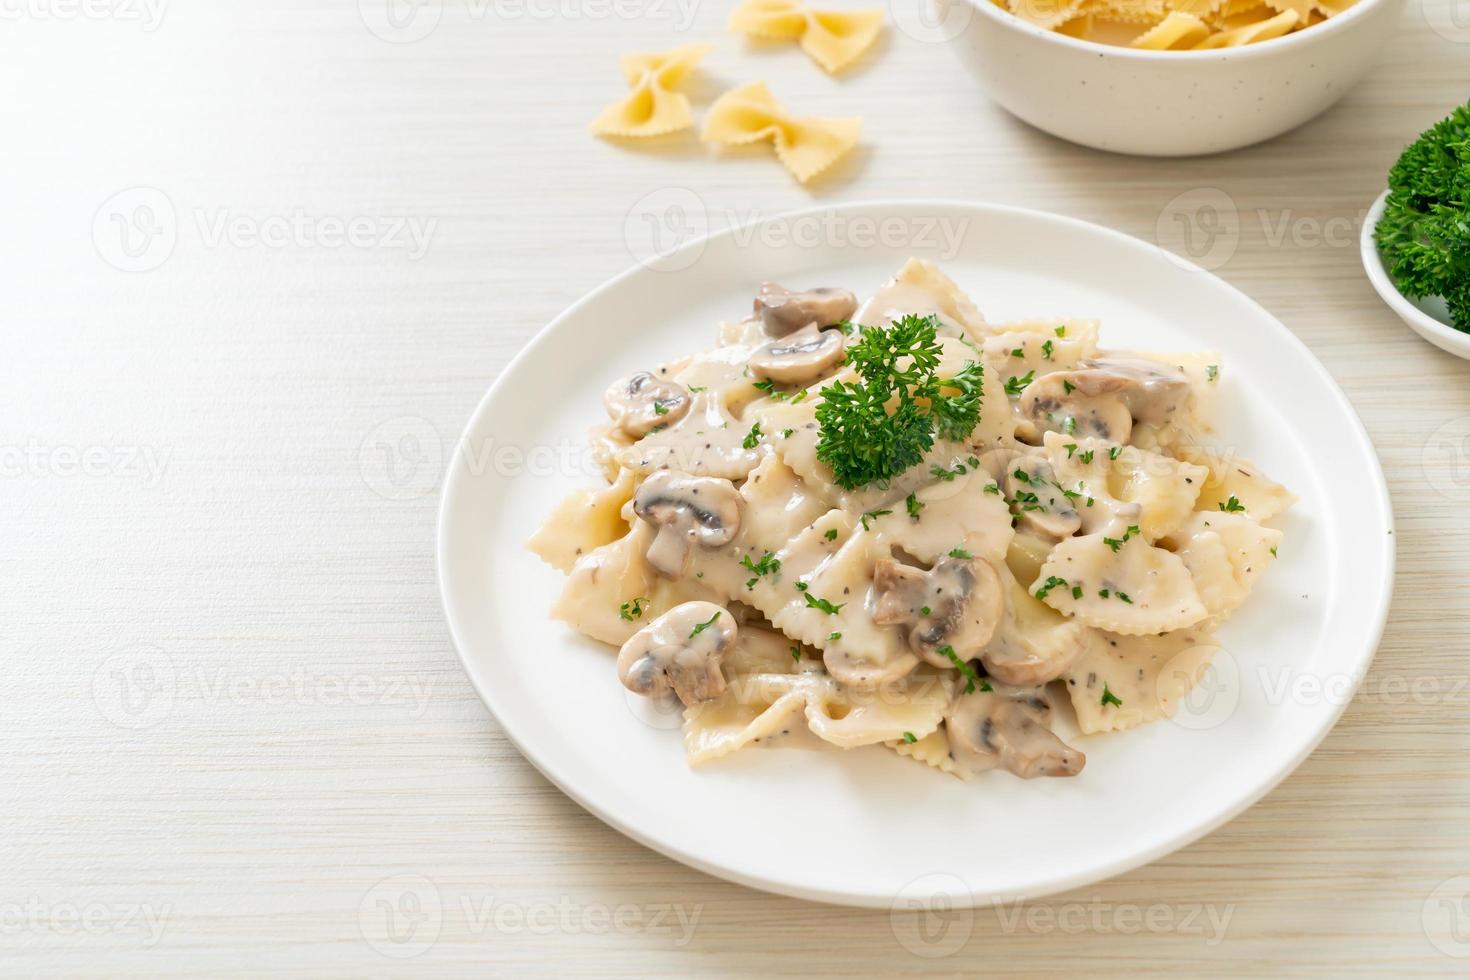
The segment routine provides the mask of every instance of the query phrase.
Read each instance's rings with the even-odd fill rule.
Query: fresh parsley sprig
[[[940,378],[937,372],[942,349],[937,336],[938,316],[908,315],[883,328],[866,329],[847,349],[847,363],[860,375],[857,381],[836,380],[825,388],[815,414],[820,427],[817,457],[831,469],[838,484],[848,489],[887,482],[920,462],[939,436],[956,442],[967,437],[979,422],[983,395],[983,369],[978,362],[970,362],[952,378]]]

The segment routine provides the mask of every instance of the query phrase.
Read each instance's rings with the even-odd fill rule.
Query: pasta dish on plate
[[[630,693],[682,702],[684,744],[691,764],[705,763],[750,745],[779,744],[802,729],[841,749],[877,744],[960,778],[999,768],[1023,777],[1075,775],[1084,767],[1083,736],[1119,731],[1171,716],[1210,664],[1214,630],[1239,607],[1276,556],[1282,533],[1267,526],[1294,498],[1245,459],[1210,445],[1209,415],[1224,370],[1217,354],[1105,350],[1096,320],[1062,318],[991,323],[950,278],[928,261],[912,260],[862,304],[846,289],[760,286],[751,316],[719,326],[715,346],[616,380],[603,397],[609,419],[590,433],[606,482],[562,500],[530,543],[534,552],[568,576],[551,615],[617,650],[616,677]]]

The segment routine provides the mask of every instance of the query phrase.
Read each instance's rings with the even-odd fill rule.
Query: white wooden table
[[[720,30],[729,5],[681,0],[445,0],[435,29],[413,43],[388,43],[379,1],[46,4],[5,5],[0,311],[8,354],[0,364],[0,693],[0,972],[16,975],[244,973],[427,974],[1072,973],[1456,973],[1470,968],[1470,871],[1469,649],[1470,367],[1415,339],[1370,293],[1355,251],[1358,222],[1402,144],[1470,93],[1470,6],[1413,0],[1383,62],[1339,107],[1295,133],[1247,151],[1206,159],[1158,161],[1099,155],[1027,129],[986,101],[944,49],[893,31],[867,68],[835,82],[787,46],[751,52]],[[681,193],[710,227],[816,202],[923,194],[1013,203],[1064,212],[1147,238],[1196,218],[1212,187],[1236,210],[1217,272],[1270,308],[1306,341],[1346,388],[1379,448],[1395,499],[1400,573],[1389,629],[1364,689],[1325,744],[1269,798],[1206,840],[1122,878],[1021,907],[935,917],[927,945],[902,916],[804,904],[717,881],[628,842],[552,788],[508,743],[466,683],[440,617],[432,535],[443,456],[488,383],[546,319],[633,260],[647,201]],[[815,190],[800,189],[763,150],[719,159],[688,138],[642,152],[589,139],[585,123],[622,89],[615,56],[703,37],[720,41],[695,89],[701,105],[726,86],[763,76],[794,111],[866,116],[864,151]]]

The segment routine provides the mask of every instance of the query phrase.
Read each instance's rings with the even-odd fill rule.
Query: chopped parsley
[[[828,615],[836,615],[846,603],[837,604],[835,605],[827,600],[813,596],[808,590],[802,589],[803,594],[808,607],[817,609]]]
[[[930,607],[926,605],[921,607],[920,612],[922,616],[929,616],[933,613]]]
[[[1010,356],[1016,358],[1025,358],[1024,347],[1017,347],[1010,352]]]
[[[966,438],[979,422],[983,392],[983,369],[979,362],[968,362],[954,378],[938,377],[941,348],[937,335],[939,317],[908,315],[884,329],[867,329],[847,350],[847,361],[858,373],[860,381],[835,381],[826,387],[815,414],[820,427],[817,457],[831,468],[837,483],[847,489],[885,482],[920,462],[938,436],[952,441]]]
[[[718,610],[710,619],[702,623],[695,625],[689,635],[689,639],[693,639],[710,627],[719,619],[722,613]]]
[[[707,390],[707,386],[702,386],[690,385],[687,390],[691,393],[698,393]]]
[[[962,464],[958,464],[952,469],[947,469],[936,464],[930,466],[930,471],[931,475],[946,482],[952,482],[957,476],[965,473],[966,469]]]
[[[891,514],[893,510],[886,509],[882,510],[876,510],[863,513],[860,518],[860,523],[864,531],[869,530],[869,521]]]
[[[1066,394],[1070,394],[1076,390],[1076,386],[1068,380],[1063,379],[1064,391]]]
[[[1078,448],[1077,444],[1073,443],[1068,443],[1062,447],[1067,450],[1068,458],[1071,458]]]
[[[961,546],[957,546],[948,552],[950,557],[958,559],[967,560],[972,559],[973,555]]]
[[[631,621],[641,618],[644,614],[646,606],[652,601],[646,597],[637,597],[630,601],[621,603],[619,607],[619,617],[625,621]]]
[[[1032,483],[1031,477],[1024,470],[1017,468],[1012,475],[1014,478],[1023,483],[1030,484]]]
[[[742,556],[740,565],[752,573],[753,577],[746,582],[746,589],[751,589],[761,576],[778,574],[782,563],[772,552],[765,551],[759,560],[752,562],[749,555]]]
[[[1008,379],[1005,384],[1005,391],[1008,396],[1020,396],[1026,387],[1030,385],[1034,379],[1034,370],[1028,372],[1023,376],[1017,377],[1013,376]]]
[[[654,411],[656,415],[661,416],[668,414],[669,410],[667,406],[662,401],[655,401],[653,404]]]
[[[1109,459],[1114,460],[1118,459],[1122,448],[1121,446],[1114,446],[1109,449]]]
[[[1123,703],[1118,697],[1111,692],[1107,683],[1105,681],[1104,690],[1100,702],[1101,706],[1106,706],[1111,705],[1117,707],[1121,707]]]
[[[802,653],[800,645],[794,644],[789,648],[789,652],[794,661],[799,662],[802,657]]]
[[[823,536],[826,541],[835,541],[839,533],[836,528],[831,528],[826,531]]]
[[[990,483],[984,488],[984,492],[987,493],[997,495],[1001,495],[1001,491],[999,485],[996,483]]]
[[[1052,340],[1049,339],[1044,342],[1041,348],[1044,359],[1048,360],[1052,360],[1053,352],[1054,349]]]
[[[1206,368],[1206,379],[1212,382],[1218,379],[1219,369],[1217,365],[1208,365]]]
[[[1273,558],[1277,556],[1277,546],[1272,545],[1270,549],[1270,553],[1272,554]]]
[[[1056,576],[1049,576],[1041,588],[1036,591],[1035,595],[1037,599],[1044,599],[1054,589],[1060,587],[1066,587],[1070,585],[1066,579]]]
[[[958,656],[951,645],[946,644],[937,648],[937,652],[947,657],[963,675],[967,678],[967,682],[964,693],[969,694],[978,689],[983,692],[991,692],[992,688],[988,681],[979,677],[972,667]]]
[[[1096,452],[1090,449],[1080,454],[1080,459],[1082,463],[1089,464],[1093,461],[1095,453]]]
[[[828,637],[829,641],[836,641],[842,639],[842,632],[835,631],[830,633]]]
[[[1133,601],[1127,593],[1121,591],[1117,591],[1116,594],[1120,600],[1127,604],[1133,604]]]
[[[912,732],[906,731],[902,733],[904,741],[909,744],[912,744],[918,741],[917,737]]]
[[[775,384],[773,380],[766,379],[756,382],[752,382],[752,386],[768,394],[774,393]]]
[[[906,498],[905,505],[907,513],[911,520],[916,522],[920,520],[920,513],[925,505],[923,502],[919,501],[915,493],[911,493]]]
[[[1231,495],[1226,502],[1219,503],[1218,507],[1220,511],[1233,513],[1238,512],[1244,512],[1246,509],[1240,502],[1236,496]]]
[[[792,428],[784,428],[781,433],[782,438],[790,438],[794,434],[795,430]]]
[[[1131,538],[1140,534],[1140,528],[1136,525],[1129,525],[1122,538],[1118,539],[1104,537],[1102,541],[1110,547],[1113,552],[1118,552],[1121,545],[1127,542]]]
[[[762,435],[760,423],[757,421],[743,440],[741,445],[746,449],[753,449],[757,446]]]
[[[1074,599],[1080,600],[1083,596],[1083,589],[1079,586],[1074,585],[1071,590]]]
[[[1054,332],[1057,337],[1065,337],[1066,333],[1066,326],[1063,324],[1056,327]]]

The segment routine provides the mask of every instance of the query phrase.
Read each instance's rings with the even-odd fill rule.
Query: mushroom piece
[[[820,328],[839,324],[849,319],[857,308],[856,296],[848,290],[826,287],[794,292],[774,282],[764,282],[761,286],[754,303],[754,312],[760,319],[767,334],[775,338],[781,338],[810,325]]]
[[[975,772],[1003,768],[1022,778],[1077,775],[1085,765],[1085,754],[1067,745],[1050,730],[1051,706],[1044,687],[1017,687],[991,682],[991,690],[958,695],[944,722],[955,761]]]
[[[783,339],[770,342],[757,350],[750,358],[748,363],[752,372],[761,378],[784,384],[806,385],[817,380],[841,362],[845,351],[845,336],[840,330],[822,330],[813,325],[803,328]]]
[[[1067,492],[1059,485],[1050,462],[1043,458],[1031,456],[1017,456],[1010,464],[1004,475],[1003,487],[1006,499],[1012,501],[1020,526],[1050,538],[1058,540],[1076,533],[1082,526],[1082,518]]]
[[[1076,426],[1066,430],[1071,434],[1093,436],[1121,443],[1129,440],[1134,422],[1162,423],[1186,404],[1192,390],[1184,374],[1143,358],[1108,357],[1081,361],[1076,370],[1056,372],[1038,378],[1024,389],[1019,402],[1020,412],[1041,428],[1061,431],[1070,417]]]
[[[949,647],[962,661],[974,657],[989,642],[1004,612],[1003,584],[994,567],[985,559],[944,557],[927,571],[886,558],[875,563],[873,621],[880,625],[912,624],[907,636],[910,648],[927,662],[943,669],[955,664],[940,648]]]
[[[691,601],[676,606],[655,619],[628,639],[620,649],[617,665],[619,679],[629,691],[651,697],[660,697],[672,690],[685,705],[692,705],[718,698],[727,688],[719,661],[737,640],[738,628],[735,619],[721,606],[706,601]]]
[[[671,470],[662,470],[646,479],[634,495],[633,506],[636,516],[659,529],[644,555],[650,566],[666,577],[679,578],[687,573],[693,547],[715,548],[729,543],[738,532],[741,520],[740,496],[729,480],[710,477],[697,477]]]
[[[641,438],[657,427],[677,422],[688,413],[692,401],[690,393],[685,387],[671,380],[655,378],[650,372],[639,372],[613,383],[604,395],[604,406],[612,421],[629,436],[635,439]]]

